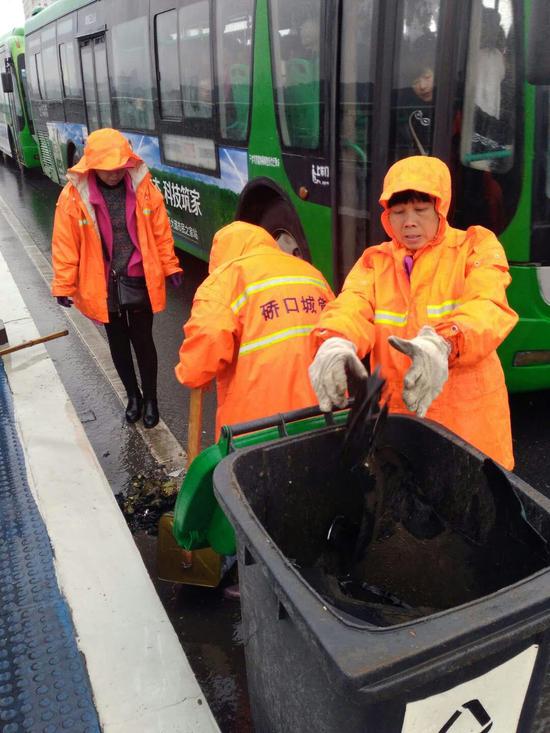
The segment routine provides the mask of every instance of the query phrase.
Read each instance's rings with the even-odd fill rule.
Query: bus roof
[[[16,36],[20,37],[24,36],[24,32],[23,28],[13,28],[13,29],[3,34],[0,38],[0,42],[5,42],[9,39]]]
[[[39,12],[27,19],[25,23],[25,35],[41,28],[51,22],[56,20],[73,11],[95,2],[95,0],[57,0],[54,3],[44,8]]]
[[[11,55],[16,56],[18,52],[22,52],[24,49],[24,32],[22,28],[15,28],[0,37],[0,45],[6,45],[8,48]]]

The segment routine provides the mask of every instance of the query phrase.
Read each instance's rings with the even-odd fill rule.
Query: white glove
[[[346,396],[347,384],[346,367],[352,375],[362,378],[367,376],[366,370],[356,354],[357,349],[351,341],[338,337],[330,337],[320,347],[309,369],[310,380],[319,402],[320,409],[324,412],[329,412],[335,407],[345,407],[347,402]]]
[[[430,326],[423,326],[414,339],[405,339],[394,336],[388,337],[388,341],[392,346],[412,359],[412,364],[404,378],[403,400],[410,411],[415,412],[420,417],[424,417],[433,400],[439,395],[448,377],[448,360],[451,349],[449,342],[437,334]]]

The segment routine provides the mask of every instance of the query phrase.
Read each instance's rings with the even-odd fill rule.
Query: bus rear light
[[[543,365],[550,364],[550,350],[534,350],[532,351],[526,351],[516,352],[513,361],[513,366],[517,367]]]

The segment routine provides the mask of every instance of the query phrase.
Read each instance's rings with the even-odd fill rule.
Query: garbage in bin
[[[472,699],[480,702],[496,732],[543,731],[550,729],[550,719],[542,706],[542,683],[547,670],[550,617],[550,580],[546,543],[550,535],[550,502],[514,475],[508,473],[450,432],[430,421],[391,414],[367,468],[344,472],[341,459],[345,428],[330,427],[243,450],[223,460],[214,471],[214,492],[236,531],[245,647],[253,721],[258,731],[373,731],[377,733],[454,733],[454,726],[471,725],[465,730],[487,730]],[[363,554],[353,553],[363,516],[369,524]]]

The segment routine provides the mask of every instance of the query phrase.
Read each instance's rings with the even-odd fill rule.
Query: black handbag
[[[129,276],[116,273],[113,270],[111,274],[113,281],[119,308],[123,310],[130,310],[150,307],[150,302],[145,277],[139,276]]]

